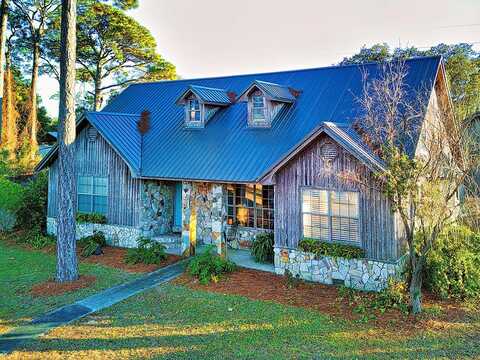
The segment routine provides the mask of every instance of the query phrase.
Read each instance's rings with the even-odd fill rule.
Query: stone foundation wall
[[[83,237],[92,235],[94,231],[102,231],[105,235],[108,245],[114,246],[132,248],[137,246],[137,238],[143,235],[140,229],[134,227],[104,224],[83,224],[77,223],[76,228],[76,236],[77,240]],[[56,235],[57,229],[57,222],[55,218],[48,217],[47,220],[47,232],[52,235]]]
[[[303,252],[297,249],[293,249],[281,247],[274,247],[275,256],[274,260],[276,274],[283,275],[287,269],[295,276],[299,275],[301,279],[327,284],[331,284],[339,282],[343,282],[345,286],[359,290],[372,291],[379,291],[385,288],[389,277],[400,278],[405,266],[407,257],[405,256],[400,259],[395,263],[391,263],[365,259],[355,259],[335,258],[327,256],[316,259],[314,254]]]

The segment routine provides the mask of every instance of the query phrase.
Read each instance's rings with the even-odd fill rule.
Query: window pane
[[[94,177],[94,195],[98,195],[107,196],[108,194],[108,179],[105,177]]]
[[[106,196],[94,196],[93,212],[106,215],[108,206],[107,207],[108,199]]]
[[[311,190],[311,211],[315,213],[326,214],[328,214],[328,207],[327,192],[324,190]]]
[[[78,211],[84,213],[88,213],[92,212],[92,196],[90,195],[85,195],[79,194],[78,197]]]
[[[90,176],[79,176],[78,179],[78,193],[87,194],[91,194],[92,192],[92,177]]]

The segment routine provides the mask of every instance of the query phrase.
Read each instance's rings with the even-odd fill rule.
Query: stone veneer
[[[172,233],[173,221],[173,198],[174,190],[173,185],[157,181],[150,181],[146,180],[143,184],[141,213],[140,220],[140,227],[145,237],[154,237]]]
[[[83,237],[92,235],[94,231],[102,231],[105,235],[108,245],[114,246],[132,248],[137,246],[137,238],[142,235],[141,229],[129,226],[124,226],[104,224],[77,223],[76,228],[76,236],[77,240]],[[55,218],[48,217],[47,220],[47,233],[55,236],[57,232],[57,222]]]
[[[337,258],[326,256],[316,259],[314,254],[300,251],[301,250],[281,247],[275,247],[274,251],[275,255],[274,261],[276,274],[283,275],[287,269],[295,276],[299,275],[301,279],[328,284],[332,284],[338,282],[343,282],[345,286],[359,290],[372,291],[379,291],[385,288],[389,277],[400,278],[404,269],[406,262],[406,256],[404,256],[394,263],[363,259],[353,259]]]
[[[222,243],[222,235],[226,210],[224,202],[224,186],[220,184],[200,183],[196,183],[182,182],[182,254],[191,253],[194,247],[198,243],[217,245],[219,254],[224,251]]]

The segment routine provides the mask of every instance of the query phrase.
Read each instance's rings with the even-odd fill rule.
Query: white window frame
[[[109,192],[108,181],[108,177],[102,176],[79,175],[77,179],[77,184],[81,184],[80,183],[80,178],[86,178],[90,179],[91,183],[91,188],[89,192],[80,192],[79,186],[77,185],[77,211],[83,213],[98,213],[106,216],[108,213],[108,196]],[[95,211],[95,197],[102,197],[106,198],[107,207],[105,213],[100,213]],[[79,195],[90,196],[91,199],[90,204],[90,211],[80,211],[79,206]],[[96,194],[95,185],[95,179],[104,179],[106,184],[106,195]]]
[[[188,116],[188,121],[191,122],[198,123],[202,122],[202,116],[201,105],[199,100],[195,98],[188,100],[188,112],[187,110]],[[198,108],[194,105],[191,104],[197,104]],[[196,117],[198,112],[198,120]]]
[[[262,122],[266,121],[266,108],[265,97],[262,93],[258,94],[254,93],[251,97],[251,119],[252,123],[258,122]],[[255,117],[255,110],[259,110],[260,108],[263,116],[261,117]],[[255,98],[260,98],[262,103],[261,107],[257,106],[256,108],[255,104],[261,103],[259,101],[255,102]]]
[[[324,240],[310,237],[319,241],[323,241],[331,243],[342,243],[362,247],[361,228],[360,197],[359,191],[330,189],[313,187],[300,187],[300,201],[301,233],[303,238],[305,237],[304,214],[326,216],[328,219],[327,226],[328,224],[328,240]],[[356,217],[346,216],[334,215],[332,209],[332,202],[331,197],[333,193],[351,193],[356,194],[357,199],[357,210],[356,208],[357,215]],[[357,221],[357,240],[333,240],[333,226],[332,219],[334,218],[340,218],[353,219]],[[316,213],[311,210],[307,212],[304,209],[303,199],[305,191],[325,191],[327,194],[327,214],[322,214]]]

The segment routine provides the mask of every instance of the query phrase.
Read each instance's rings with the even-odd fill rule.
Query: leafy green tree
[[[156,42],[150,32],[136,21],[114,5],[119,5],[119,1],[111,4],[89,0],[82,0],[78,5],[77,40],[77,80],[89,85],[87,92],[93,99],[92,109],[96,110],[100,109],[106,97],[115,91],[133,82],[176,78],[175,67],[160,56],[156,51]],[[49,43],[49,59],[56,59],[59,51],[58,44],[55,40],[58,36],[52,33]]]

